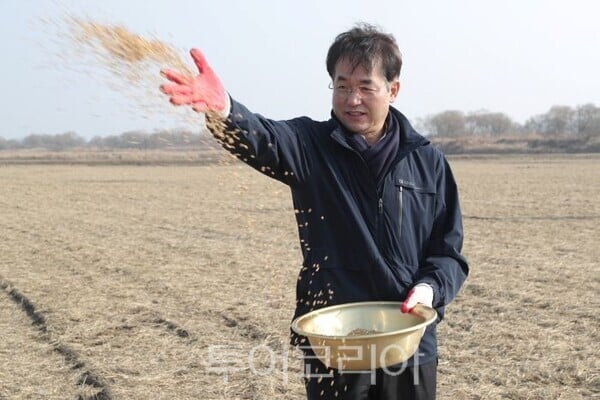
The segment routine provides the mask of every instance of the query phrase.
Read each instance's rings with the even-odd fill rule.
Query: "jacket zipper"
[[[378,195],[378,206],[376,218],[376,237],[375,239],[378,247],[381,246],[381,238],[383,229],[381,225],[382,225],[383,208],[384,206],[383,201],[383,197]],[[365,160],[361,157],[360,153],[342,141],[336,140],[339,144],[353,152],[361,161],[364,167],[368,169],[368,165]],[[383,185],[382,193],[385,193],[385,177]],[[377,187],[375,189],[377,192]]]
[[[399,186],[399,211],[398,232],[398,236],[399,240],[402,236],[401,233],[402,233],[402,229],[403,209],[403,186]]]
[[[378,197],[378,209],[376,225],[376,240],[378,247],[380,244],[382,227],[381,229],[383,210],[383,201],[382,197]]]

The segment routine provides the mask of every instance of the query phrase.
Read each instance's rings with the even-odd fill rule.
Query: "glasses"
[[[361,99],[367,99],[375,97],[379,92],[380,88],[373,86],[367,86],[351,87],[344,84],[340,84],[334,85],[333,83],[329,83],[328,88],[332,90],[334,95],[342,97],[348,97],[352,95],[356,91]]]

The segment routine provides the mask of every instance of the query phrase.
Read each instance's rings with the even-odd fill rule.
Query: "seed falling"
[[[75,17],[69,17],[72,27],[73,37],[77,43],[90,47],[94,50],[99,51],[103,58],[101,60],[109,66],[115,74],[122,74],[136,81],[142,78],[139,67],[144,63],[154,63],[162,67],[170,67],[190,76],[194,73],[183,60],[179,51],[169,44],[154,38],[146,38],[136,34],[121,25],[102,24],[97,22],[88,21]],[[134,66],[138,68],[130,68]]]

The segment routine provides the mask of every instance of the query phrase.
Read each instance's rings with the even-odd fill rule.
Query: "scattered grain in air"
[[[323,378],[324,377],[320,376],[317,381],[319,383],[321,383],[323,379]]]
[[[179,118],[184,117],[186,122],[195,127],[199,122],[197,114],[185,109],[172,107],[158,93],[158,86],[166,81],[160,77],[159,71],[166,68],[174,70],[186,76],[192,76],[197,73],[184,60],[182,51],[154,37],[144,37],[135,33],[120,25],[99,23],[74,16],[67,16],[57,23],[61,39],[66,39],[68,47],[60,50],[59,56],[68,67],[80,65],[92,61],[94,66],[99,65],[110,74],[109,87],[133,98],[138,106],[135,112],[148,116],[163,112],[176,113]],[[228,134],[235,134],[236,132],[226,132],[227,126],[222,117],[214,113],[206,112],[206,125],[217,139],[224,141]],[[63,30],[61,22],[66,22],[67,30]],[[230,146],[234,144],[233,139],[226,139]]]
[[[323,396],[324,395],[324,391],[323,389],[320,393],[320,396]]]
[[[157,39],[149,39],[138,35],[119,25],[108,25],[85,20],[71,16],[66,19],[71,24],[73,38],[77,44],[103,51],[98,56],[110,67],[115,74],[123,74],[133,81],[138,81],[142,78],[140,69],[134,68],[145,62],[157,63],[164,67],[171,67],[186,75],[193,75],[192,71],[182,59],[178,50],[171,46]]]

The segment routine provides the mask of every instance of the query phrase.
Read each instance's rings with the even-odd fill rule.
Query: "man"
[[[172,82],[161,87],[175,105],[189,105],[199,112],[207,112],[208,126],[225,147],[249,165],[290,186],[297,220],[304,262],[298,278],[296,317],[321,307],[358,301],[403,301],[402,312],[409,312],[418,302],[436,308],[441,321],[445,306],[454,298],[468,274],[468,265],[461,252],[463,235],[457,188],[449,166],[443,155],[412,128],[408,120],[390,105],[396,98],[400,88],[399,77],[402,61],[395,39],[370,25],[360,24],[350,30],[338,35],[328,52],[326,63],[331,80],[333,110],[330,120],[319,122],[303,117],[285,121],[275,121],[251,112],[228,95],[216,75],[198,50],[193,49],[191,53],[200,72],[197,77],[187,77],[172,71],[163,71],[164,76]],[[372,385],[372,375],[333,371],[331,377],[323,377],[326,368],[307,351],[305,366],[310,373],[305,378],[308,399],[435,399],[437,356],[435,323],[426,330],[416,356],[406,365],[375,371],[376,383]],[[305,339],[292,336],[292,343],[306,348]]]

